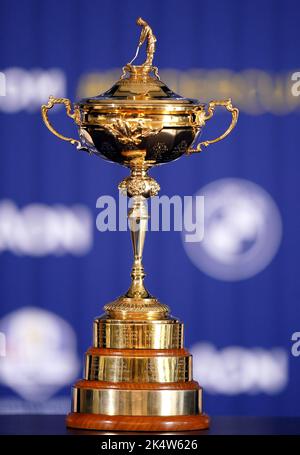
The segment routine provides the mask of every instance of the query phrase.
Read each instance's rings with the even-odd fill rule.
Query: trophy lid
[[[93,110],[103,110],[109,107],[113,109],[124,108],[138,109],[143,108],[147,109],[153,108],[157,111],[180,111],[193,110],[195,107],[204,105],[197,100],[183,97],[173,92],[165,83],[161,81],[158,72],[158,68],[152,65],[155,48],[156,38],[147,22],[140,18],[136,21],[142,28],[141,35],[135,56],[130,63],[123,67],[123,73],[119,80],[107,91],[97,96],[82,99],[76,104],[80,107]],[[139,52],[141,46],[147,39],[147,59],[143,64],[138,66],[132,64]]]
[[[97,107],[110,105],[112,107],[122,106],[139,107],[143,106],[148,107],[152,106],[155,107],[170,105],[176,108],[185,108],[189,107],[194,108],[200,104],[198,100],[182,97],[171,90],[165,83],[160,80],[157,70],[154,66],[149,68],[142,66],[126,65],[123,70],[123,75],[109,90],[97,96],[83,99],[77,104],[86,106]]]

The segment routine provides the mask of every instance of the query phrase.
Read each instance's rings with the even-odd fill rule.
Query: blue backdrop
[[[3,344],[0,359],[0,407],[2,412],[24,411],[63,412],[68,402],[69,384],[82,375],[78,367],[91,340],[92,319],[101,313],[103,305],[122,293],[128,287],[131,252],[128,232],[97,232],[95,222],[97,214],[96,201],[100,195],[117,195],[117,184],[127,174],[127,170],[87,155],[51,135],[41,121],[40,105],[47,102],[48,95],[66,96],[73,100],[105,91],[120,74],[121,67],[134,57],[139,31],[134,21],[140,15],[150,23],[158,40],[155,61],[165,82],[183,95],[205,100],[231,97],[241,111],[238,125],[229,138],[198,156],[186,157],[152,172],[161,185],[163,194],[193,195],[205,187],[209,198],[216,194],[215,216],[207,221],[207,246],[186,247],[179,232],[150,232],[145,247],[147,285],[151,292],[172,307],[173,313],[185,322],[185,339],[195,358],[195,375],[205,388],[205,410],[210,414],[300,415],[298,392],[300,373],[300,358],[292,355],[292,334],[300,329],[299,244],[299,115],[300,97],[293,96],[291,75],[299,69],[300,5],[298,1],[250,0],[196,1],[80,0],[40,1],[0,0],[0,70],[6,78],[6,96],[0,96],[0,328]],[[77,134],[63,109],[56,109],[51,118],[59,130],[72,137]],[[207,124],[204,137],[217,136],[229,119],[224,112]],[[233,214],[233,224],[226,219]]]

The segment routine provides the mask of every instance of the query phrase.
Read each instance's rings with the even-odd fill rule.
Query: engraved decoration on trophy
[[[138,17],[137,24],[142,28],[135,57],[124,68],[119,80],[106,92],[97,96],[83,99],[73,105],[68,99],[50,97],[48,104],[42,106],[43,120],[50,131],[61,139],[74,144],[77,148],[127,167],[131,173],[119,185],[119,189],[133,201],[128,214],[133,250],[133,262],[129,289],[123,295],[104,305],[104,314],[94,320],[93,346],[86,352],[84,378],[77,382],[73,388],[72,412],[67,416],[67,426],[74,428],[106,430],[168,431],[204,429],[209,427],[209,418],[202,410],[202,389],[192,377],[192,356],[183,346],[183,323],[171,316],[169,307],[162,303],[147,290],[144,284],[145,273],[142,261],[143,250],[148,221],[147,198],[157,195],[160,189],[159,184],[147,173],[154,166],[170,162],[186,154],[190,155],[199,152],[204,148],[225,138],[235,127],[238,117],[238,109],[232,105],[232,100],[212,101],[206,105],[194,99],[185,98],[175,93],[160,80],[157,67],[152,65],[157,41],[150,26],[144,19]],[[217,106],[224,107],[231,115],[231,124],[218,138],[196,143],[207,121],[212,118]],[[59,134],[48,119],[48,112],[55,104],[64,104],[68,115],[78,127],[79,138],[75,139]],[[146,44],[146,61],[140,65],[133,65],[143,44]]]

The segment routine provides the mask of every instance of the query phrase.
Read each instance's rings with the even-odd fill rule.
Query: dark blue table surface
[[[212,422],[210,430],[199,432],[180,433],[183,434],[224,435],[300,435],[300,417],[293,418],[291,417],[280,417],[276,418],[264,417],[223,417],[219,416],[212,418]],[[70,430],[65,427],[65,416],[59,415],[0,415],[0,435],[66,435],[85,434],[83,435],[96,434],[103,435],[108,434],[112,435],[133,434],[124,432],[120,433],[107,433],[103,432]]]

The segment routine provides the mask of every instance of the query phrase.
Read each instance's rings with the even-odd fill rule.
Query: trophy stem
[[[131,284],[127,292],[113,302],[105,305],[104,309],[109,316],[114,319],[123,319],[158,320],[166,318],[169,313],[169,307],[161,303],[147,291],[144,285],[144,280],[145,274],[142,262],[142,257],[149,216],[148,209],[147,199],[158,194],[160,187],[156,181],[148,175],[148,171],[153,162],[145,161],[145,150],[135,150],[126,152],[126,156],[131,173],[131,175],[123,180],[119,185],[121,192],[131,198],[132,203],[128,213],[129,225],[132,242],[134,259],[131,274]]]
[[[148,221],[148,207],[146,198],[142,196],[134,196],[132,199],[132,208],[129,209],[128,215],[134,258],[131,274],[132,283],[126,294],[126,297],[135,298],[152,298],[144,286],[144,280],[145,274],[142,262],[142,257]]]

